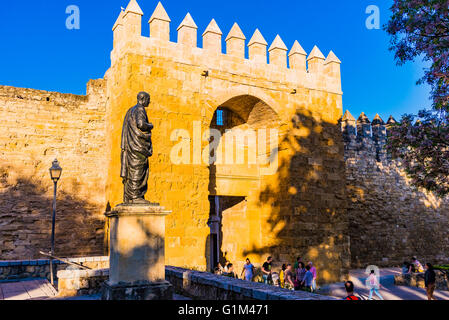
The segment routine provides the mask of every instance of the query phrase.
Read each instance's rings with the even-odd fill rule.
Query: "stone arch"
[[[254,194],[255,190],[259,190],[262,178],[259,164],[251,165],[247,161],[250,157],[249,144],[250,139],[245,134],[245,161],[244,165],[236,164],[210,164],[209,169],[209,195],[210,207],[209,226],[211,230],[207,240],[206,260],[209,267],[213,268],[217,266],[218,262],[222,264],[236,259],[236,254],[248,246],[251,240],[246,231],[250,229],[250,225],[255,223],[254,216],[249,218],[248,212],[254,211],[254,200],[250,199],[250,191]],[[278,129],[278,135],[283,122],[279,115],[280,108],[273,99],[264,94],[265,101],[259,96],[251,95],[248,91],[242,92],[238,90],[222,94],[214,102],[208,101],[210,109],[207,116],[208,126],[221,132],[220,139],[221,146],[226,148],[224,153],[235,152],[227,149],[227,142],[228,134],[239,134],[247,130],[256,132],[261,129],[266,129],[267,138],[272,139],[270,129]],[[256,142],[257,157],[263,156],[269,158],[270,143],[266,144],[265,150],[260,149],[259,141]],[[225,120],[222,125],[217,125],[217,110],[226,110]],[[266,99],[274,103],[274,107],[266,102]],[[238,227],[234,221],[239,221]],[[258,134],[254,135],[259,139]]]
[[[207,123],[210,123],[212,121],[215,111],[221,106],[225,104],[229,101],[235,99],[239,97],[247,96],[252,97],[261,101],[265,103],[277,116],[279,120],[279,126],[281,127],[287,124],[290,121],[282,116],[288,114],[285,112],[286,106],[282,106],[273,98],[268,94],[263,89],[255,87],[247,87],[243,88],[234,88],[232,89],[219,91],[214,94],[209,96],[206,102],[206,115]]]
[[[230,97],[226,95],[222,96],[227,98],[214,108],[212,115],[208,115],[207,119],[209,128],[221,130],[221,141],[228,133],[225,131],[241,130],[245,131],[250,130],[256,131],[262,129],[278,129],[279,131],[283,123],[275,109],[260,98],[249,94],[239,95]],[[252,180],[256,180],[260,179],[256,166],[252,166],[250,171],[245,169],[246,164],[233,165],[221,163],[221,167],[228,166],[225,170],[230,178],[232,177],[234,181],[239,177],[252,176]],[[226,191],[214,190],[218,187],[216,173],[220,171],[214,163],[210,167],[210,185],[209,190],[211,194],[217,194],[219,193],[226,194]],[[225,109],[230,111],[228,116],[232,116],[232,121],[228,121],[222,128],[213,125],[216,120],[216,112],[221,109]],[[230,187],[229,190],[234,190],[234,194],[230,193],[229,196],[242,196],[243,194],[235,191],[239,189]],[[257,150],[259,156],[262,150]],[[220,146],[226,148],[225,144]],[[249,139],[245,135],[244,139]],[[224,140],[220,142],[224,144]],[[257,144],[256,148],[260,147]],[[227,153],[229,150],[225,150]]]

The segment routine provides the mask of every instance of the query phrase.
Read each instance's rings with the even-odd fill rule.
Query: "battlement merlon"
[[[372,122],[368,118],[363,112],[357,120],[353,117],[349,111],[347,110],[342,118],[340,122],[343,135],[344,138],[347,142],[356,140],[360,141],[366,140],[372,140],[375,145],[384,145],[387,141],[388,135],[388,131],[391,126],[397,123],[393,116],[390,117],[387,123],[377,114],[376,115]]]
[[[203,48],[197,48],[197,36],[198,28],[192,16],[188,13],[177,29],[178,33],[178,42],[170,42],[170,28],[171,20],[160,1],[149,21],[150,37],[142,37],[142,20],[143,12],[136,0],[131,0],[126,9],[121,11],[118,18],[113,27],[114,39],[114,48],[111,54],[112,65],[126,54],[138,54],[146,56],[159,56],[179,62],[208,68],[211,74],[215,70],[252,77],[263,77],[269,80],[284,83],[293,89],[302,87],[312,89],[321,90],[342,95],[340,66],[341,62],[331,50],[326,59],[316,45],[307,59],[307,54],[296,40],[287,56],[288,48],[278,34],[268,49],[268,45],[261,32],[257,29],[248,44],[249,59],[245,59],[245,51],[246,37],[236,22],[226,38],[226,53],[222,54],[222,32],[213,18],[202,35],[203,41]]]

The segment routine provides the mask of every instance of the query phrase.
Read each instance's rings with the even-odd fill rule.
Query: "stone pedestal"
[[[158,205],[120,205],[106,214],[110,221],[110,266],[109,281],[103,286],[103,300],[170,300],[173,296],[173,289],[170,283],[165,280],[165,217],[171,213]]]

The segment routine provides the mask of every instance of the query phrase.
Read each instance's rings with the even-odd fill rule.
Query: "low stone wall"
[[[0,261],[0,281],[12,281],[29,278],[50,278],[50,260],[22,260],[20,261]],[[80,258],[66,259],[71,262],[80,264],[94,270],[97,269],[109,268],[109,257],[84,257]],[[62,270],[66,270],[70,265],[54,259],[55,269],[56,273]]]
[[[219,276],[208,273],[199,272],[175,267],[166,267],[166,280],[172,284],[176,293],[199,300],[336,300],[331,297],[299,291],[297,292],[259,283],[251,283],[246,281]],[[58,291],[60,297],[68,297],[97,294],[101,292],[103,283],[109,279],[109,269],[97,270],[82,271],[76,270],[67,270],[58,272]]]
[[[185,269],[173,267],[166,267],[166,280],[170,282],[174,287],[176,293],[196,299],[201,300],[335,300],[335,298],[301,291],[292,291],[264,284],[251,282],[219,276],[208,273],[193,271]]]
[[[404,286],[421,288],[425,288],[425,282],[424,273],[417,273],[419,274],[403,275],[399,275],[395,276],[395,285],[400,286]],[[436,273],[436,290],[449,291],[449,280],[447,276],[443,272],[439,271],[435,271]]]
[[[77,296],[92,295],[100,293],[101,291],[102,284],[109,279],[109,269],[101,269],[97,270],[65,270],[57,272],[58,282],[58,297],[72,297]]]

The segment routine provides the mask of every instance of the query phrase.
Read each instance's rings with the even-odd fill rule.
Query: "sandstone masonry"
[[[19,260],[40,258],[39,250],[48,251],[50,247],[52,184],[49,175],[49,168],[53,159],[58,158],[63,168],[63,175],[59,185],[56,233],[56,255],[65,256],[103,255],[104,223],[103,212],[107,209],[104,196],[106,167],[105,146],[105,80],[93,80],[88,83],[86,96],[76,95],[0,86],[0,260]]]
[[[449,262],[449,199],[439,199],[431,193],[418,190],[412,187],[400,163],[389,156],[385,149],[388,125],[394,123],[394,119],[390,118],[387,124],[377,115],[372,123],[363,113],[356,121],[348,111],[342,119],[342,127],[345,143],[346,177],[347,184],[349,227],[351,243],[351,265],[355,268],[363,268],[369,265],[386,266],[400,266],[405,261],[409,261],[412,256],[418,256],[421,262],[444,263]]]
[[[113,26],[114,47],[111,53],[111,66],[103,79],[89,81],[86,96],[82,96],[0,86],[0,260],[39,259],[38,251],[49,249],[52,187],[48,170],[54,158],[58,158],[64,170],[59,190],[58,203],[56,256],[102,255],[107,249],[104,212],[122,201],[122,182],[120,178],[120,134],[125,112],[135,104],[138,91],[148,91],[153,96],[148,115],[155,126],[153,137],[155,151],[150,163],[149,200],[159,203],[174,213],[166,221],[166,264],[203,271],[213,268],[212,253],[218,242],[220,259],[231,260],[239,271],[247,256],[258,266],[271,254],[278,262],[293,261],[299,255],[316,263],[322,282],[334,282],[343,278],[350,267],[364,267],[370,264],[385,266],[398,265],[415,254],[425,261],[445,262],[449,259],[448,202],[411,188],[399,164],[385,153],[386,126],[378,116],[372,123],[363,115],[358,122],[349,114],[343,115],[340,62],[332,51],[326,58],[316,46],[308,56],[297,40],[289,50],[278,35],[270,46],[257,29],[249,41],[236,23],[229,32],[222,47],[223,33],[213,19],[203,34],[203,48],[198,47],[198,27],[189,13],[178,26],[178,42],[170,42],[171,19],[160,3],[149,20],[150,37],[141,37],[143,10],[132,0]],[[262,128],[277,129],[279,170],[271,176],[261,174],[265,168],[260,165],[206,165],[193,153],[194,135],[218,128],[220,132]],[[190,164],[171,162],[172,148],[181,141],[188,141]],[[226,110],[229,121],[222,127],[217,126],[217,110]],[[198,147],[205,148],[210,141],[203,138]],[[271,150],[262,150],[258,156],[267,157]],[[187,135],[178,135],[180,129]]]

